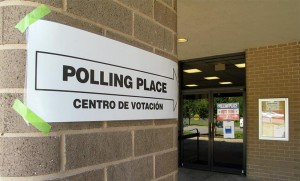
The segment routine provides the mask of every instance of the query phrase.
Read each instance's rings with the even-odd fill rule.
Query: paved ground
[[[191,125],[193,126],[188,126],[184,127],[184,130],[191,130],[197,128],[201,135],[202,134],[208,134],[208,128],[207,126],[203,126]],[[243,128],[235,127],[235,129],[234,127],[235,131],[243,131]],[[221,131],[224,129],[222,128],[217,128],[216,132],[217,131]]]
[[[184,168],[179,168],[179,181],[253,181],[244,176],[221,173],[205,171],[196,170]]]

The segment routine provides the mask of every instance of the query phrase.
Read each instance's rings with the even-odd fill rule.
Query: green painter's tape
[[[51,129],[51,125],[50,125],[33,112],[19,100],[17,99],[16,99],[12,108],[21,115],[24,119],[30,123],[40,131],[45,134],[47,134],[49,133]]]
[[[51,12],[51,10],[46,7],[46,6],[42,4],[43,5],[41,5],[28,14],[15,26],[20,32],[24,33],[28,27],[29,26],[38,20],[42,18]]]

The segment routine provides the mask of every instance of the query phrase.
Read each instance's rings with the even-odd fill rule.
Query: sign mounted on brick
[[[52,22],[41,20],[29,27],[27,38],[27,82],[26,103],[29,108],[47,122],[103,121],[118,120],[159,119],[177,118],[178,113],[177,102],[178,92],[177,67],[177,63],[168,59],[123,43],[112,40],[104,37],[71,27]]]
[[[259,99],[259,139],[264,140],[271,140],[288,141],[289,139],[289,125],[288,102],[288,98],[271,98],[267,99]]]

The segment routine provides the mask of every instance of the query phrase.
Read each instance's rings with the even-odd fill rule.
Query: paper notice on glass
[[[285,132],[284,126],[278,125],[274,125],[274,137],[280,138],[284,138],[284,130]]]
[[[263,127],[262,134],[264,137],[273,137],[274,135],[274,127],[273,129],[274,125],[273,124],[265,123],[263,123]]]

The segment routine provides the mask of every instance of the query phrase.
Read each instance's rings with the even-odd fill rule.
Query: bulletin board
[[[271,98],[267,99],[259,99],[259,139],[264,140],[273,140],[288,141],[289,139],[289,119],[288,112],[289,114],[288,107],[288,98]]]

